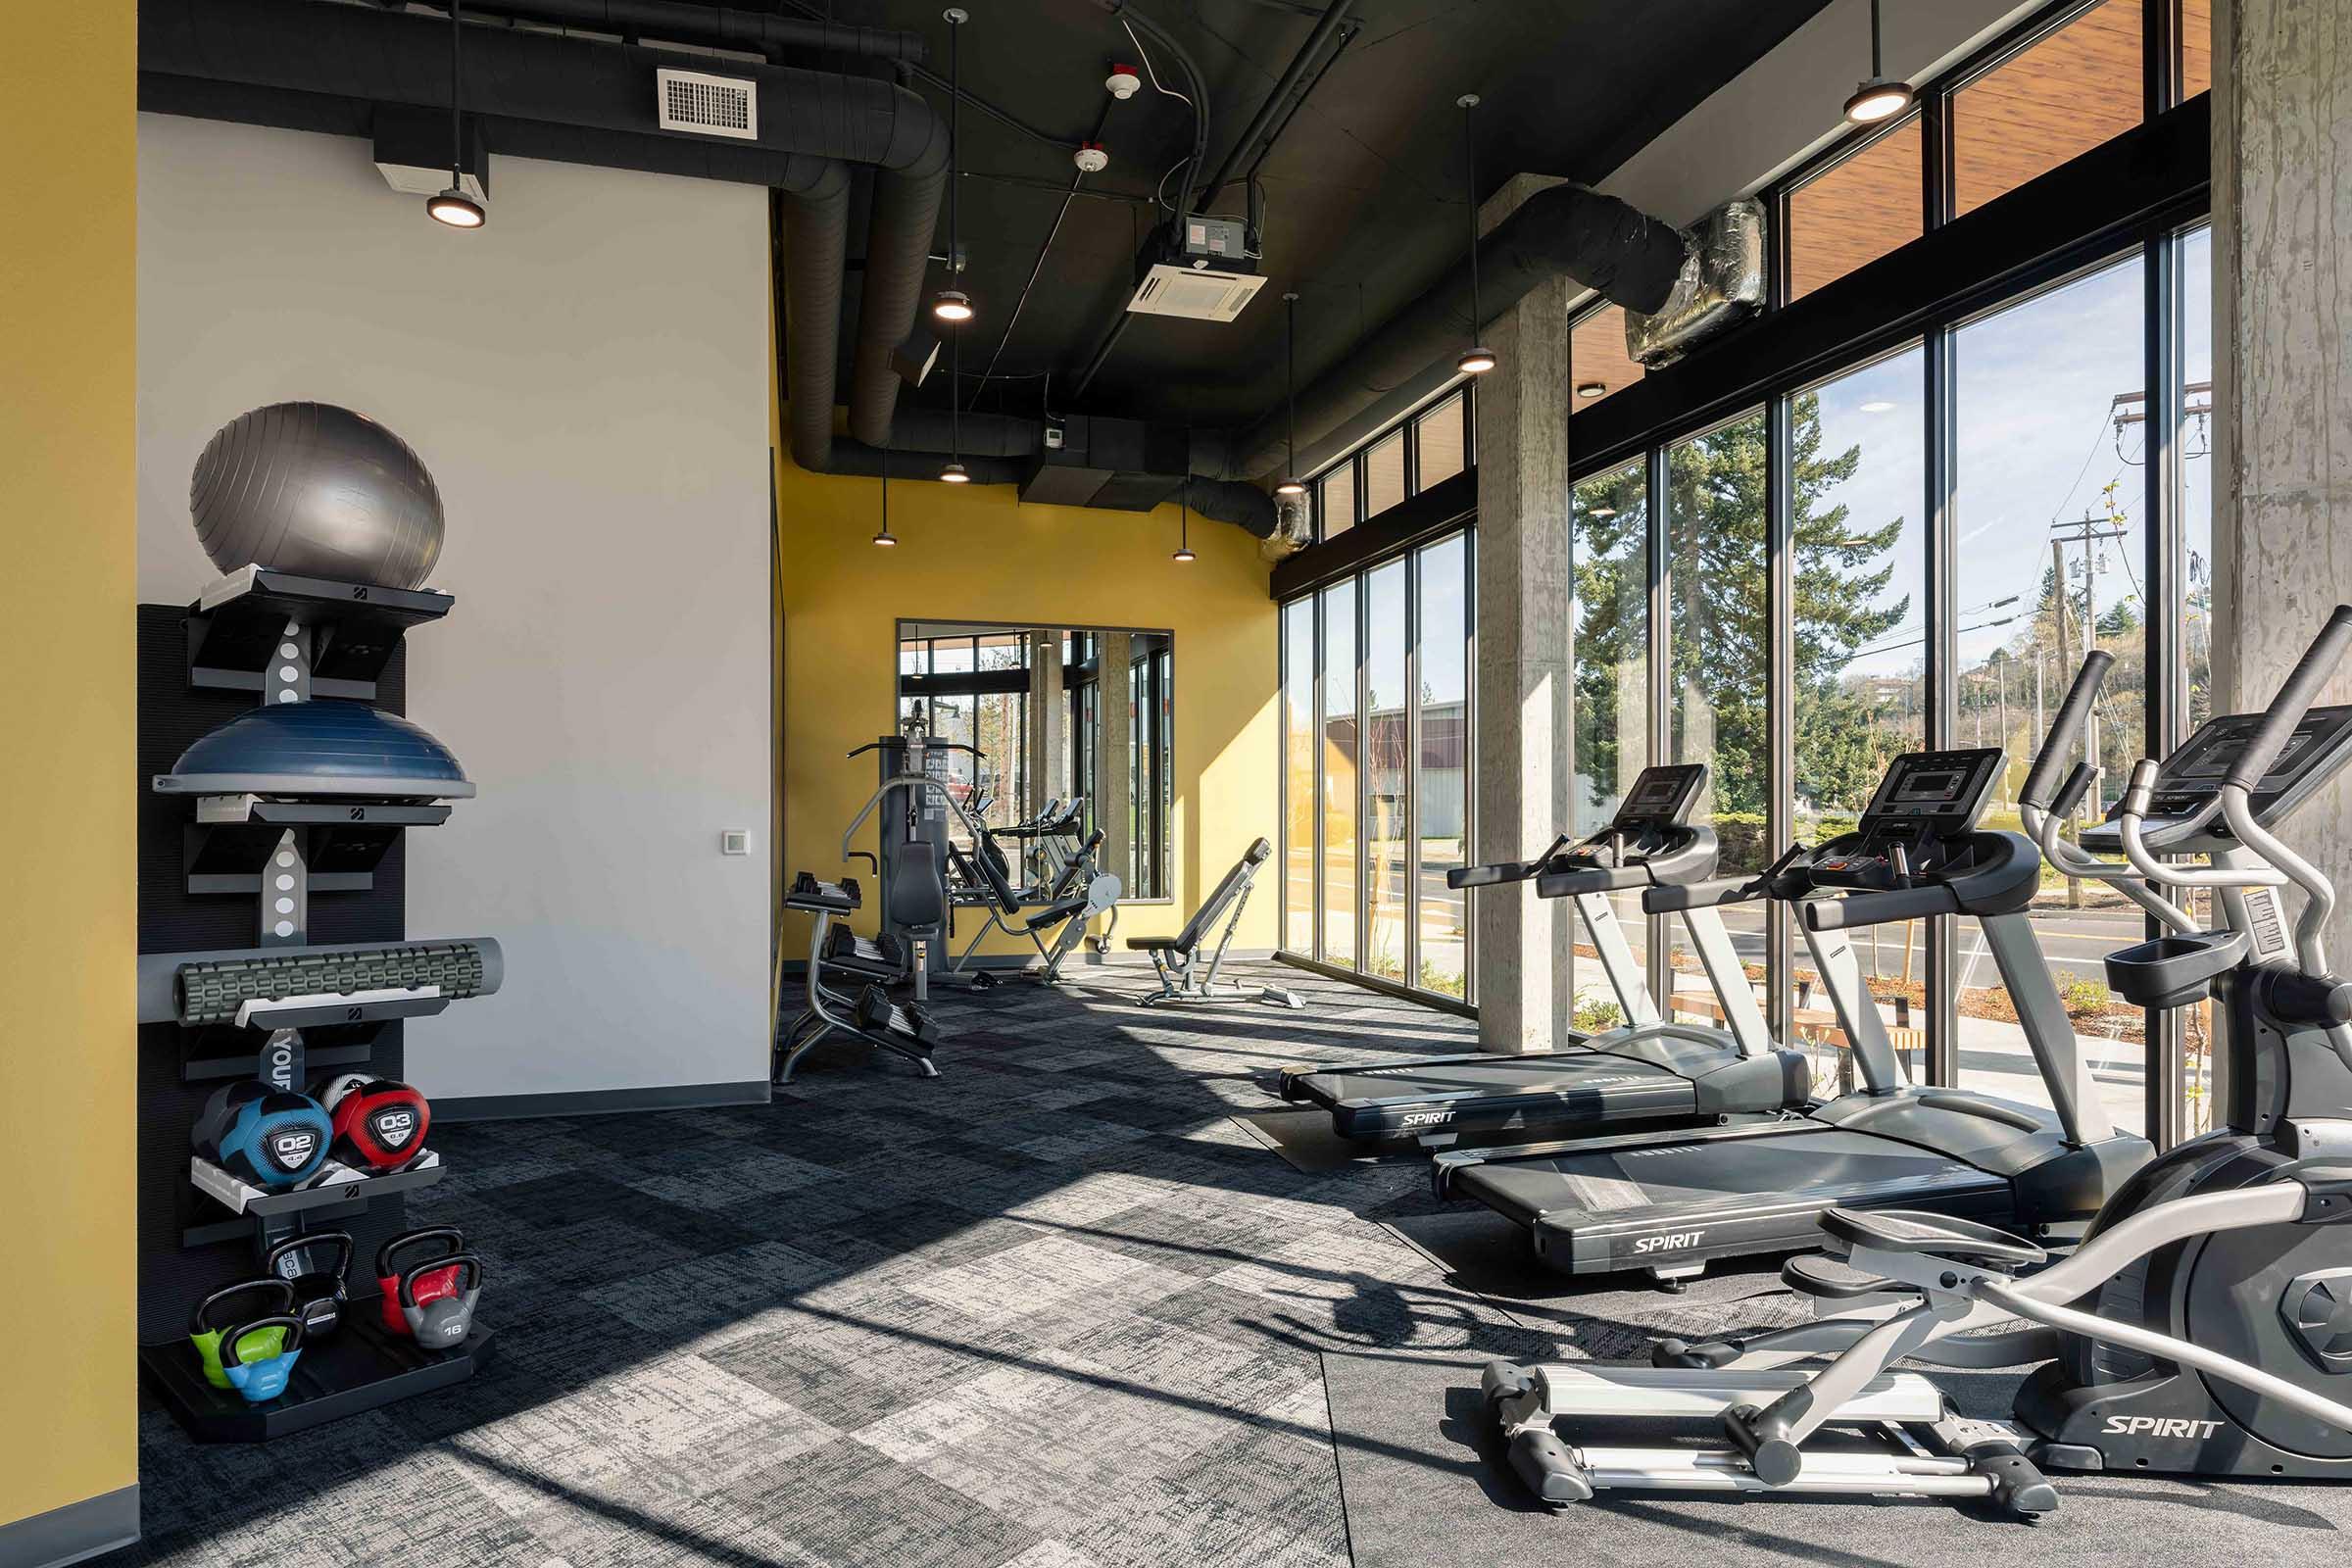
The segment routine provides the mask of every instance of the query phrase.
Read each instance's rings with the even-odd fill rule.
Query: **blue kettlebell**
[[[224,1332],[220,1342],[220,1360],[228,1383],[250,1403],[268,1402],[283,1394],[300,1353],[303,1337],[302,1319],[289,1313],[253,1320]],[[239,1355],[239,1347],[248,1339],[259,1335],[268,1344],[270,1331],[277,1331],[277,1350],[247,1362]]]

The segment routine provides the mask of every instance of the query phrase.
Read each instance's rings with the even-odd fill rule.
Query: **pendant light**
[[[1871,0],[1871,76],[1859,84],[1855,92],[1844,104],[1844,118],[1855,124],[1869,124],[1883,122],[1904,111],[1915,101],[1915,90],[1908,82],[1886,78],[1883,73],[1880,0]]]
[[[1475,166],[1475,149],[1471,114],[1481,101],[1479,95],[1470,92],[1455,100],[1464,113],[1465,149],[1468,183],[1466,196],[1469,229],[1469,261],[1471,300],[1470,346],[1457,361],[1457,369],[1465,375],[1479,375],[1493,370],[1498,362],[1495,353],[1478,342],[1482,321],[1478,279],[1479,205]]]
[[[890,447],[887,436],[883,448],[883,460],[881,467],[881,513],[879,529],[871,538],[871,543],[878,547],[891,548],[899,543],[890,530],[888,518],[888,490]]]
[[[1196,560],[1196,554],[1189,549],[1189,485],[1190,477],[1189,472],[1183,487],[1180,487],[1180,545],[1170,559],[1179,564],[1189,564]]]
[[[935,298],[934,316],[956,327],[951,337],[951,459],[939,474],[942,482],[959,485],[968,483],[970,476],[960,462],[959,417],[961,397],[960,368],[961,327],[973,315],[968,298],[960,291],[950,287]],[[959,117],[959,28],[969,18],[962,8],[951,7],[943,13],[951,27],[951,159],[949,262],[952,276],[960,262],[956,189],[959,181],[957,125]]]
[[[961,323],[971,320],[975,313],[969,297],[955,284],[959,280],[962,259],[959,244],[958,206],[959,165],[959,28],[968,19],[968,13],[960,7],[951,7],[942,14],[951,26],[950,206],[950,240],[948,249],[950,284],[936,295],[932,307],[935,318],[949,323]],[[954,389],[959,398],[959,385]]]
[[[1275,488],[1274,494],[1281,497],[1302,497],[1306,492],[1306,485],[1298,476],[1296,457],[1295,379],[1295,323],[1296,306],[1298,296],[1296,292],[1287,292],[1282,296],[1286,306],[1286,390],[1288,464],[1285,476]]]
[[[426,201],[427,216],[444,225],[462,229],[480,228],[486,221],[486,209],[464,192],[462,171],[464,163],[460,101],[461,0],[451,0],[450,15],[452,25],[452,63],[451,87],[452,151],[450,187]]]

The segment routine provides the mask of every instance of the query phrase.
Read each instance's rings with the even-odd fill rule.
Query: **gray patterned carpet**
[[[1301,1568],[1348,1563],[1349,1548],[1320,1359],[1324,1351],[1535,1355],[1554,1341],[1469,1293],[1378,1221],[1431,1207],[1417,1160],[1298,1173],[1231,1116],[1274,1103],[1254,1080],[1279,1063],[1466,1048],[1468,1023],[1283,968],[1310,1008],[1139,1009],[1126,971],[1097,971],[1058,992],[1019,985],[943,1000],[942,1078],[919,1082],[901,1063],[823,1046],[775,1106],[453,1127],[435,1136],[455,1174],[412,1204],[413,1219],[460,1225],[490,1265],[483,1313],[503,1331],[493,1367],[471,1383],[264,1449],[196,1447],[159,1411],[141,1418],[145,1545],[109,1561],[305,1567],[410,1560],[459,1565],[889,1565],[893,1568],[1163,1568],[1182,1563]]]

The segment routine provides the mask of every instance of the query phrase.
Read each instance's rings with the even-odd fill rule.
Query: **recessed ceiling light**
[[[1606,383],[1597,379],[1579,383],[1575,388],[1575,395],[1581,399],[1588,400],[1599,398],[1608,390]]]
[[[1873,399],[1860,405],[1860,412],[1868,414],[1879,414],[1892,411],[1896,406],[1893,402],[1883,399]]]
[[[1590,507],[1586,509],[1587,514],[1593,517],[1600,518],[1614,517],[1618,513],[1618,509],[1606,505]]]

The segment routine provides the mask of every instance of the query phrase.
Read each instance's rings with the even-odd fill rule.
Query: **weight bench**
[[[1253,991],[1235,981],[1219,985],[1218,973],[1260,866],[1271,857],[1272,847],[1262,836],[1254,842],[1176,936],[1129,938],[1127,948],[1149,954],[1160,982],[1158,991],[1138,999],[1146,1007],[1166,1003],[1258,1001],[1298,1010],[1305,1004],[1298,993],[1269,985]],[[1225,922],[1212,951],[1203,956],[1202,945],[1220,916]]]
[[[1040,907],[1026,906],[998,859],[982,853],[965,860],[989,893],[988,919],[948,968],[948,973],[964,974],[981,941],[993,929],[1029,938],[1045,964],[1037,977],[1042,984],[1057,984],[1063,959],[1083,941],[1095,916],[1109,913],[1111,924],[1103,939],[1115,928],[1122,885],[1118,878],[1103,872],[1091,875],[1080,885],[1062,887]],[[998,983],[995,974],[981,969],[970,974],[974,989],[988,989]],[[1050,945],[1045,937],[1047,931],[1055,933]]]

